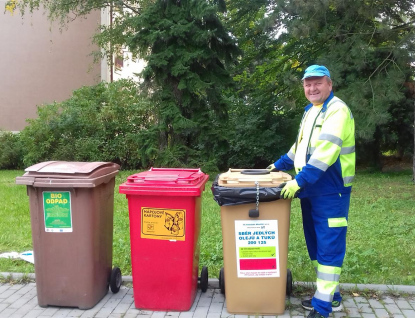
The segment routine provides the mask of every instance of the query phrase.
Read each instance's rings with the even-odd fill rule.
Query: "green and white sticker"
[[[270,246],[268,247],[240,247],[239,250],[239,254],[240,258],[272,258],[276,256],[276,247],[274,246]]]
[[[237,274],[238,278],[259,278],[280,277],[280,264],[279,255],[278,232],[278,220],[252,220],[235,220],[235,230],[237,269]]]
[[[45,221],[45,232],[72,232],[72,221],[71,200],[71,196],[69,191],[58,192],[52,191],[44,191],[43,194],[44,219]]]

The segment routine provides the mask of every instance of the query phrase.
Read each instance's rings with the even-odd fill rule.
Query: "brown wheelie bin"
[[[16,178],[16,183],[26,185],[30,203],[30,208],[32,235],[38,303],[40,307],[53,306],[77,307],[81,309],[87,309],[93,307],[107,294],[109,285],[114,292],[118,292],[121,284],[121,273],[118,267],[112,268],[113,214],[115,177],[118,173],[120,167],[116,164],[109,162],[76,162],[50,161],[36,164],[26,169],[24,175]]]
[[[224,266],[219,273],[219,283],[221,291],[225,294],[228,312],[234,314],[265,315],[276,315],[284,313],[286,294],[290,294],[292,290],[292,279],[291,272],[287,268],[288,246],[291,200],[280,199],[280,194],[283,183],[293,178],[288,174],[283,172],[272,172],[262,169],[229,169],[229,171],[219,175],[211,188],[215,199],[221,207],[221,221],[222,225]]]

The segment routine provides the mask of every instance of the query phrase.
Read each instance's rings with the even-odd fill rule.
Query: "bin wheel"
[[[291,295],[293,290],[293,284],[292,273],[290,269],[287,269],[287,280],[286,291],[286,295]]]
[[[205,266],[203,266],[201,272],[200,283],[200,287],[202,292],[206,292],[208,288],[208,268]]]
[[[113,293],[118,293],[120,289],[122,282],[122,277],[120,268],[116,267],[114,267],[111,272],[110,281],[110,288]]]
[[[224,273],[224,269],[223,266],[220,270],[219,277],[219,286],[222,294],[225,294],[225,286]]]

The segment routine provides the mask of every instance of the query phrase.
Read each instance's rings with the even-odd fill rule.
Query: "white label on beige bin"
[[[237,275],[241,278],[257,278],[280,277],[278,239],[278,220],[235,220],[236,251],[237,269]]]

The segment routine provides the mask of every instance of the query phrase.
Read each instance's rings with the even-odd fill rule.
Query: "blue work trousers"
[[[303,226],[306,243],[310,259],[315,263],[316,260],[319,265],[337,267],[341,269],[346,251],[346,240],[347,226],[333,226],[333,219],[338,220],[344,218],[348,221],[348,214],[350,202],[350,193],[346,194],[335,193],[335,194],[326,195],[315,197],[309,197],[301,199],[301,203],[303,222]],[[312,300],[313,307],[323,316],[327,316],[332,312],[331,301],[324,301],[320,299],[315,295]],[[332,300],[337,301],[341,301],[341,296],[338,287],[334,292]],[[317,288],[316,295],[319,291]]]

